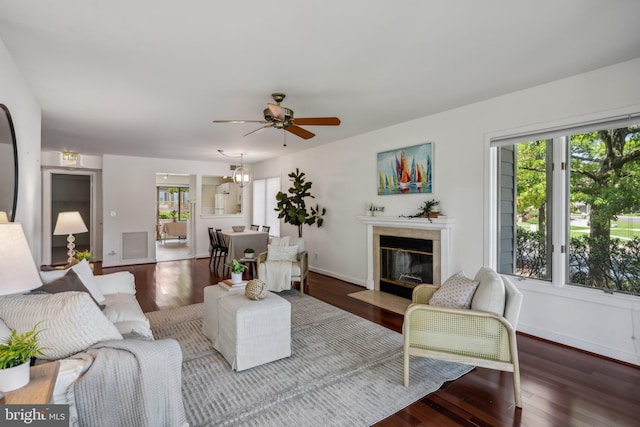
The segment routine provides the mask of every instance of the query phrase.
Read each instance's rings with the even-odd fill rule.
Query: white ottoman
[[[222,284],[210,286],[204,288],[204,303],[205,307],[202,330],[203,334],[209,338],[214,344],[218,336],[219,313],[218,308],[218,303],[219,299],[233,295],[244,295],[245,290],[245,286],[240,286],[231,288]]]
[[[283,358],[291,356],[291,307],[288,301],[275,294],[268,292],[264,299],[256,301],[249,299],[243,295],[230,295],[217,299],[218,305],[218,333],[214,343],[214,348],[222,354],[234,370],[240,371]]]

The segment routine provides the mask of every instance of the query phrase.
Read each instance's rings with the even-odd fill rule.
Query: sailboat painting
[[[421,193],[433,193],[433,183],[432,179],[433,169],[433,143],[425,143],[418,145],[382,152],[377,154],[378,185],[377,184],[378,195],[406,194]]]

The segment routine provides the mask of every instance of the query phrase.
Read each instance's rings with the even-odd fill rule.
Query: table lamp
[[[20,223],[10,222],[5,223],[0,223],[0,295],[22,293],[40,287],[42,284],[37,268],[21,225]]]
[[[67,240],[67,247],[68,263],[72,263],[74,261],[75,249],[75,239],[74,234],[85,232],[89,231],[88,230],[78,211],[72,211],[68,212],[59,212],[53,235],[68,235]]]

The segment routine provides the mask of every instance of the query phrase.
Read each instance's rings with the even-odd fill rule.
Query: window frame
[[[553,264],[551,281],[515,275],[510,275],[522,289],[545,293],[559,294],[587,301],[602,303],[604,297],[609,304],[620,307],[626,307],[626,301],[637,301],[640,296],[618,292],[607,293],[605,289],[585,287],[568,283],[569,269],[568,254],[570,206],[568,202],[570,185],[568,162],[569,150],[568,136],[600,129],[627,126],[631,123],[640,122],[640,106],[635,106],[633,110],[620,110],[605,116],[594,115],[579,121],[566,120],[540,125],[536,125],[485,134],[485,198],[488,202],[485,207],[485,246],[484,263],[498,269],[499,227],[498,219],[500,198],[498,185],[499,179],[498,148],[503,145],[542,139],[554,139],[552,182],[553,201],[550,213],[553,223],[551,238],[553,247],[551,260]]]

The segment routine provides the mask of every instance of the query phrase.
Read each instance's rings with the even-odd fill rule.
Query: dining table
[[[244,250],[247,248],[251,248],[255,250],[255,258],[261,253],[267,251],[269,233],[260,231],[246,230],[239,232],[229,230],[227,231],[223,230],[222,233],[229,250],[228,254],[229,260],[244,258]]]

